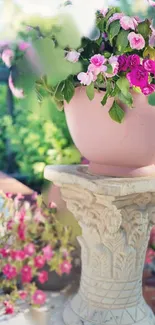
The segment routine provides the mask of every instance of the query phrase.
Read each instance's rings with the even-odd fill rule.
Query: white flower
[[[70,51],[69,51],[66,56],[66,59],[71,62],[74,63],[78,62],[80,55],[80,53],[74,50]]]

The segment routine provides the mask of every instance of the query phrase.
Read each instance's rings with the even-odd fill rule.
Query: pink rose
[[[43,284],[48,281],[48,272],[44,271],[43,271],[39,273],[38,279],[41,284]]]
[[[142,65],[140,65],[132,69],[132,71],[127,74],[127,78],[129,81],[131,86],[140,87],[141,89],[147,86],[148,84],[148,73],[144,68]]]
[[[140,65],[140,57],[136,54],[132,54],[134,55],[130,55],[128,58],[128,65],[130,69],[132,69],[137,66]]]
[[[112,70],[113,70],[111,74],[105,73],[107,78],[115,76],[118,72],[119,71],[119,67],[118,58],[117,56],[112,56],[108,61],[111,66],[112,66]]]
[[[145,47],[145,41],[142,35],[140,34],[136,34],[135,32],[131,32],[130,34],[129,32],[128,39],[130,43],[130,47],[133,49],[141,50],[142,49]]]
[[[35,257],[34,261],[35,267],[39,269],[44,267],[46,260],[44,256],[40,255],[36,256],[38,257]]]
[[[143,88],[142,89],[142,93],[146,96],[147,96],[153,93],[154,91],[155,93],[155,84],[149,84]]]
[[[45,303],[46,299],[46,294],[40,290],[36,290],[33,296],[32,297],[33,303],[36,305],[43,305]]]
[[[18,98],[22,98],[20,99],[24,98],[24,93],[23,89],[19,89],[15,87],[12,79],[12,77],[10,74],[8,82],[9,86],[10,89],[13,95]]]
[[[17,275],[17,271],[16,267],[13,266],[9,264],[6,264],[2,269],[3,274],[5,275],[7,279],[11,280],[15,278]]]
[[[32,243],[28,244],[28,245],[24,247],[24,251],[27,256],[33,256],[35,252],[35,245]]]
[[[88,72],[84,73],[86,72],[82,72],[78,74],[77,78],[80,82],[81,84],[86,85],[90,85],[94,80],[94,76],[92,72]]]
[[[69,51],[66,56],[66,59],[70,62],[74,63],[78,62],[80,55],[80,53],[74,50],[70,51]]]
[[[3,258],[7,258],[10,254],[10,249],[6,248],[1,248],[0,250],[0,254]]]
[[[128,61],[128,57],[124,54],[122,56],[121,54],[118,58],[119,68],[120,73],[122,71],[126,71],[129,67]]]
[[[54,253],[50,245],[48,245],[42,249],[44,257],[46,261],[50,261],[54,255]]]
[[[68,261],[66,260],[65,259],[61,265],[60,263],[60,273],[62,274],[67,273],[65,274],[70,274],[72,268],[72,264]]]
[[[122,13],[116,13],[114,14],[109,18],[108,25],[112,23],[114,21],[119,20],[125,15]]]
[[[9,68],[11,67],[13,59],[14,59],[14,54],[13,50],[9,49],[5,49],[2,54],[2,59],[6,66]]]
[[[143,62],[143,66],[145,70],[151,73],[154,73],[155,75],[155,61],[150,59],[144,59]]]
[[[32,269],[29,265],[25,265],[22,269],[21,271],[21,275],[22,283],[30,283],[32,279]]]
[[[91,64],[92,64],[96,67],[101,67],[105,62],[106,64],[106,60],[104,56],[100,54],[97,54],[93,56],[93,58],[92,56],[90,60]]]
[[[136,19],[132,17],[127,16],[123,16],[120,20],[120,23],[121,27],[125,30],[129,30],[130,29],[135,30],[138,25],[138,23]]]

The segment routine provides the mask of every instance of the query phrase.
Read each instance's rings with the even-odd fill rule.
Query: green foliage
[[[155,106],[155,93],[152,94],[148,96],[148,101],[150,105]]]
[[[122,108],[118,105],[116,101],[114,101],[114,102],[110,110],[109,109],[109,114],[111,118],[115,121],[119,123],[122,123],[124,119],[125,115],[125,113]]]
[[[91,83],[90,85],[86,87],[86,91],[87,95],[90,100],[93,100],[95,95],[94,88],[94,83]]]

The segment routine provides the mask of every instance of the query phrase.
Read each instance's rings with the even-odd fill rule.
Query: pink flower
[[[5,314],[7,315],[11,314],[9,315],[14,314],[14,306],[9,302],[4,302],[5,308]]]
[[[124,54],[122,56],[121,54],[118,58],[119,68],[120,73],[122,71],[126,71],[129,67],[128,61],[128,57]]]
[[[20,99],[24,98],[24,93],[23,89],[19,89],[15,87],[12,79],[12,77],[10,74],[9,78],[8,83],[11,91],[14,96],[18,98],[22,98]]]
[[[143,88],[142,89],[142,93],[146,96],[147,96],[153,93],[154,91],[155,93],[155,84],[149,84]]]
[[[134,55],[130,55],[128,58],[128,65],[130,69],[132,69],[137,66],[140,65],[140,57],[136,54],[132,54]]]
[[[3,258],[7,258],[10,254],[10,249],[6,248],[1,248],[0,251],[0,256],[1,254]]]
[[[150,6],[151,6],[155,7],[155,1],[153,0],[147,0]]]
[[[114,21],[119,20],[125,15],[122,13],[116,13],[114,14],[109,18],[108,25],[112,23]]]
[[[127,74],[127,78],[132,86],[139,87],[142,89],[143,88],[147,86],[148,84],[148,73],[144,68],[142,65],[140,65],[132,69],[132,71]]]
[[[3,267],[2,271],[3,273],[7,278],[8,279],[10,280],[15,278],[17,275],[17,271],[16,267],[13,266],[9,264],[7,264]]]
[[[49,208],[53,209],[57,209],[57,206],[55,202],[50,202],[49,204]]]
[[[19,297],[23,300],[25,300],[26,299],[28,294],[27,293],[26,291],[20,291],[19,293]]]
[[[32,243],[28,244],[28,245],[24,247],[24,251],[27,256],[33,256],[35,252],[35,245]]]
[[[18,46],[19,50],[25,52],[30,46],[31,45],[27,42],[21,41]]]
[[[60,263],[60,273],[62,274],[67,273],[65,274],[70,274],[72,268],[72,264],[68,261],[66,260],[65,259],[61,265]]]
[[[98,54],[94,55],[92,58],[91,56],[90,62],[96,67],[101,67],[105,62],[106,64],[106,60],[104,56],[100,54]]]
[[[155,251],[151,248],[150,247],[147,251],[146,256],[145,263],[148,264],[152,263],[152,260],[155,256]]]
[[[141,50],[142,49],[145,47],[145,41],[142,35],[140,34],[136,34],[135,32],[131,32],[130,34],[129,32],[128,39],[130,43],[130,47],[133,49]]]
[[[6,198],[10,199],[11,197],[12,199],[13,193],[7,192],[9,193],[5,193]]]
[[[93,82],[94,81],[97,79],[98,74],[102,73],[106,73],[104,72],[108,69],[107,68],[105,65],[99,66],[101,67],[97,67],[93,64],[90,64],[88,67],[88,72],[91,72],[93,74],[94,78]]]
[[[143,66],[145,70],[151,73],[154,73],[155,75],[155,61],[150,59],[144,59],[143,62]]]
[[[41,284],[43,284],[48,281],[48,272],[44,271],[43,271],[39,273],[38,279]]]
[[[112,67],[112,71],[113,69],[112,73],[108,74],[109,73],[106,73],[106,77],[109,77],[107,78],[115,76],[118,72],[119,71],[119,67],[118,58],[117,56],[113,56],[109,59],[109,63]]]
[[[23,200],[24,199],[24,195],[23,195],[20,193],[18,193],[16,197],[17,200]]]
[[[46,260],[44,256],[40,255],[36,256],[38,257],[35,257],[34,261],[35,267],[39,269],[44,267]]]
[[[21,241],[25,241],[26,237],[26,227],[24,223],[25,222],[21,222],[19,226],[18,227],[18,234],[19,238]]]
[[[13,260],[18,261],[23,261],[25,258],[25,252],[21,250],[17,250],[15,251],[11,251],[10,255]]]
[[[30,283],[32,279],[32,269],[29,265],[25,265],[22,269],[21,271],[21,275],[22,283]]]
[[[77,78],[80,82],[81,84],[86,85],[90,85],[94,80],[94,76],[92,72],[88,72],[84,73],[86,72],[82,72],[78,74]]]
[[[32,197],[31,195],[32,200],[37,200],[38,196],[38,193],[37,192],[33,192]]]
[[[40,290],[36,290],[36,291],[32,297],[33,303],[37,305],[43,305],[45,303],[46,299],[46,294]]]
[[[122,18],[121,16],[120,23],[121,27],[125,30],[129,30],[130,29],[135,30],[138,25],[138,23],[136,19],[132,17],[127,16],[123,16]]]
[[[46,261],[50,261],[54,255],[54,253],[50,245],[48,245],[42,249],[44,257]]]
[[[78,62],[80,55],[80,53],[74,50],[70,51],[69,51],[66,56],[66,59],[70,62],[74,63]]]
[[[2,54],[2,59],[6,66],[9,68],[11,67],[13,59],[14,59],[14,54],[13,50],[9,49],[5,49]]]
[[[100,13],[105,17],[106,16],[108,12],[108,8],[106,8],[101,10],[100,9]]]
[[[20,222],[24,222],[26,216],[26,212],[25,208],[22,207],[19,212],[19,218]]]
[[[154,46],[155,48],[155,29],[152,27],[151,26],[152,32],[152,33],[149,39],[149,46],[153,48]]]

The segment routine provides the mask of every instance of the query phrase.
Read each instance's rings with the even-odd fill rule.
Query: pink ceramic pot
[[[109,99],[107,103],[104,107],[100,103],[105,93],[96,91],[95,97],[93,101],[89,100],[85,92],[85,87],[78,87],[76,90],[75,95],[69,104],[65,103],[65,112],[69,129],[74,142],[81,153],[84,156],[90,161],[89,170],[91,173],[96,174],[122,177],[120,176],[130,177],[155,175],[155,107],[149,105],[146,98],[143,94],[133,93],[134,99],[134,109],[129,109],[124,104],[123,108],[126,113],[125,121],[121,124],[113,121],[108,114],[109,109],[112,105],[113,99]]]

